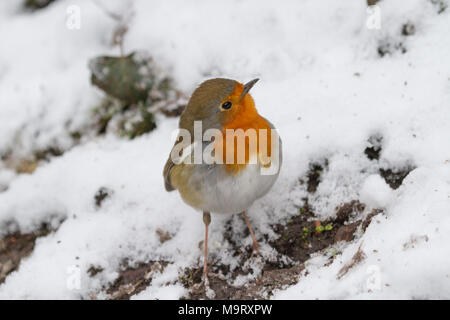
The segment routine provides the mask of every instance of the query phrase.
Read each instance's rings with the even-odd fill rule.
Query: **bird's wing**
[[[175,190],[175,189],[172,185],[170,179],[170,174],[171,170],[175,165],[170,156],[169,157],[164,167],[163,174],[164,178],[165,190],[169,192]]]
[[[165,188],[168,192],[175,190],[176,188],[172,185],[171,180],[171,172],[172,168],[176,166],[177,164],[173,162],[172,158],[172,154],[174,150],[175,147],[182,141],[182,137],[180,135],[175,142],[173,146],[168,159],[164,167],[163,173]],[[183,151],[183,156],[184,154],[184,149]],[[183,160],[183,159],[184,158],[180,159]]]

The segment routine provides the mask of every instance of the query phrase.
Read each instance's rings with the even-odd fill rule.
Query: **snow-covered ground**
[[[271,192],[250,209],[249,216],[261,241],[263,254],[272,252],[261,235],[275,236],[270,224],[285,221],[296,212],[309,192],[297,181],[306,174],[310,163],[328,159],[328,166],[310,203],[319,217],[333,216],[337,205],[356,199],[368,205],[367,212],[372,208],[383,208],[386,214],[376,217],[364,234],[342,247],[342,251],[329,266],[320,254],[307,262],[305,273],[296,285],[276,292],[274,297],[281,299],[323,298],[363,299],[382,298],[450,298],[450,96],[450,9],[440,10],[449,1],[413,0],[384,0],[378,3],[381,29],[367,28],[367,21],[371,15],[364,0],[290,1],[193,1],[119,1],[59,0],[46,8],[32,13],[21,11],[22,0],[0,2],[0,155],[12,150],[19,156],[25,156],[38,149],[56,145],[67,152],[40,165],[33,174],[16,174],[0,161],[0,235],[16,229],[30,233],[46,221],[57,230],[38,239],[34,250],[0,286],[0,298],[50,298],[73,299],[105,296],[100,290],[117,277],[123,259],[133,262],[159,260],[172,261],[147,289],[133,298],[179,298],[187,292],[177,280],[182,268],[199,265],[201,254],[197,244],[203,239],[203,223],[200,214],[183,203],[177,193],[167,193],[163,187],[162,169],[169,153],[177,119],[158,116],[156,130],[131,141],[112,134],[84,139],[76,146],[71,145],[70,132],[83,129],[103,94],[89,82],[88,60],[98,55],[119,54],[109,43],[115,23],[100,7],[99,2],[113,12],[129,12],[131,17],[125,44],[125,51],[146,50],[173,77],[177,86],[188,95],[201,81],[216,76],[232,78],[244,82],[257,77],[262,80],[251,90],[260,113],[276,125],[283,140],[284,162],[280,177]],[[223,236],[226,217],[212,215],[210,252],[223,263],[236,267],[237,262]],[[392,190],[378,174],[378,167],[395,169],[414,168],[398,189]],[[368,159],[364,153],[369,137],[382,136],[380,161]],[[66,26],[67,8],[73,5],[81,9],[81,28],[72,30]],[[100,209],[95,206],[94,195],[102,186],[113,191]],[[350,263],[359,248],[366,257],[341,277],[338,270]],[[156,229],[168,231],[173,238],[161,244]],[[69,285],[75,270],[80,272],[80,287]],[[94,277],[88,276],[87,270],[94,265],[104,270]],[[251,238],[237,240],[250,245]]]

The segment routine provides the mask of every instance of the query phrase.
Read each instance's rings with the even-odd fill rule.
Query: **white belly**
[[[203,196],[202,202],[199,209],[214,213],[240,213],[248,209],[255,200],[265,195],[270,189],[278,177],[278,173],[271,175],[262,175],[259,164],[248,165],[237,174],[230,174],[221,167],[217,166],[207,172],[207,178],[197,181],[197,185],[202,190],[199,190]]]

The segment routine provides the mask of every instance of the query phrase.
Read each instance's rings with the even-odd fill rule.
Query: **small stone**
[[[172,237],[170,233],[161,229],[162,228],[158,228],[157,227],[156,232],[159,238],[161,244],[171,239]]]
[[[335,242],[344,241],[348,242],[354,239],[354,234],[356,231],[359,224],[359,222],[356,222],[351,224],[342,226],[339,228],[335,236]]]
[[[101,187],[96,193],[94,197],[95,201],[96,207],[99,208],[101,207],[103,202],[106,198],[110,197],[113,192],[113,191],[105,187]]]

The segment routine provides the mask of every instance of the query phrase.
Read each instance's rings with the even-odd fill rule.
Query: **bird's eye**
[[[232,104],[231,102],[227,101],[228,102],[224,102],[221,107],[223,108],[221,109],[227,110],[231,108]]]

